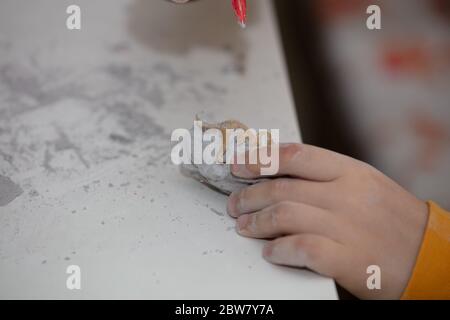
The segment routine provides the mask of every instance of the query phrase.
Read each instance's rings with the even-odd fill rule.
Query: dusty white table
[[[170,134],[174,128],[190,128],[195,113],[205,109],[219,119],[233,117],[259,128],[281,128],[281,140],[294,141],[300,138],[271,5],[267,0],[249,0],[250,16],[248,29],[242,31],[235,22],[228,1],[203,1],[187,6],[175,6],[157,0],[75,1],[82,9],[82,30],[70,31],[65,27],[67,1],[52,0],[3,0],[0,5],[0,298],[234,298],[268,299],[336,298],[334,282],[308,271],[291,269],[270,265],[261,258],[262,241],[246,239],[235,234],[234,221],[225,214],[226,198],[181,175],[169,160]],[[70,264],[81,267],[81,290],[68,290],[66,269]]]

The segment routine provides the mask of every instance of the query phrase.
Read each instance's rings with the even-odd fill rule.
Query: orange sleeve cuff
[[[407,287],[401,299],[450,299],[450,213],[444,210],[432,202],[428,202],[429,210],[429,215],[427,227],[415,266]]]

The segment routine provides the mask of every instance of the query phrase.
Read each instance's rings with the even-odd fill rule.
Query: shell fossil
[[[194,164],[193,157],[191,154],[192,164],[182,164],[180,170],[183,175],[190,177],[221,193],[228,195],[245,187],[268,179],[265,178],[251,179],[244,179],[234,176],[231,172],[231,166],[226,163],[218,161],[213,164]],[[224,138],[222,143],[223,159],[226,159],[226,154],[230,147],[234,147],[234,144],[230,144],[229,133],[228,129],[242,129],[246,132],[249,128],[246,125],[236,120],[228,120],[216,123],[212,122],[207,122],[196,116],[195,121],[202,121],[202,131],[204,132],[209,129],[217,129],[221,131]],[[244,149],[248,152],[248,142],[246,139]],[[269,145],[271,142],[271,138],[269,133],[267,139]],[[257,132],[255,138],[259,139],[259,134]],[[195,128],[191,128],[191,135],[194,129]]]

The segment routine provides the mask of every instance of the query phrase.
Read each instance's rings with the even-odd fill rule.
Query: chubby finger
[[[227,209],[228,213],[233,217],[237,217],[243,214],[258,211],[275,204],[284,201],[289,201],[300,202],[314,206],[324,208],[330,207],[333,196],[335,193],[332,189],[332,185],[328,183],[322,183],[297,179],[285,178],[279,178],[273,180],[262,182],[245,188],[237,192],[231,194],[228,200]]]
[[[273,147],[279,147],[279,159],[274,155],[271,166],[275,164],[278,168],[276,176],[282,176],[286,175],[316,181],[331,181],[336,179],[345,174],[351,166],[357,164],[358,161],[338,153],[310,145],[302,144],[280,144]],[[243,178],[254,178],[262,176],[262,169],[268,167],[259,163],[257,164],[233,164],[230,169],[235,176]],[[258,150],[261,153],[266,154],[268,151],[267,146]]]
[[[237,221],[237,229],[238,233],[244,236],[256,238],[274,238],[290,234],[309,233],[331,236],[334,229],[336,229],[335,217],[328,212],[322,209],[304,204],[292,202],[282,202],[254,213],[241,215]]]
[[[320,235],[310,234],[299,234],[276,239],[266,244],[263,250],[263,257],[270,262],[276,264],[294,267],[304,267],[326,276],[335,278],[339,278],[347,270],[351,270],[348,265],[351,261],[349,251],[345,246],[326,237]]]

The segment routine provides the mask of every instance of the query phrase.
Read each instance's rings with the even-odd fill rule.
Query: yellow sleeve
[[[407,287],[401,299],[450,299],[450,212],[445,211],[432,202],[428,202],[429,212],[428,224],[416,263]]]

